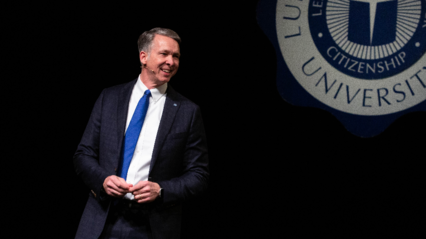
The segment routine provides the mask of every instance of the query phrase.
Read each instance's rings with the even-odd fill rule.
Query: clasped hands
[[[118,198],[124,197],[123,196],[128,193],[132,193],[134,195],[135,199],[138,203],[144,203],[154,201],[158,196],[160,192],[160,187],[157,183],[148,181],[140,181],[135,185],[129,184],[122,178],[114,175],[110,175],[104,180],[103,187],[106,193],[110,196]]]

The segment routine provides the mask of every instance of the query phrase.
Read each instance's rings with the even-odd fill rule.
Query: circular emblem
[[[294,1],[286,0],[277,2],[276,26],[279,45],[285,62],[295,78],[312,96],[329,106],[344,112],[361,115],[381,115],[398,112],[426,100],[426,1],[422,0],[324,0]]]

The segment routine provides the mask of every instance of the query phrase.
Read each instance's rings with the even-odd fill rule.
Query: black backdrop
[[[174,29],[182,38],[180,70],[169,84],[201,107],[209,146],[211,178],[209,191],[203,196],[186,203],[182,232],[183,238],[385,238],[394,236],[407,238],[424,237],[425,213],[425,134],[426,112],[410,113],[398,119],[384,132],[374,138],[360,138],[350,134],[335,117],[323,110],[293,106],[281,99],[276,88],[276,57],[274,49],[255,21],[257,0],[241,2],[237,7],[226,1],[197,2],[165,1],[154,3],[52,3],[24,5],[20,3],[7,10],[4,25],[7,32],[2,39],[7,61],[3,64],[5,75],[4,104],[7,114],[3,128],[7,139],[4,180],[5,216],[11,219],[6,226],[19,238],[31,237],[50,238],[73,238],[89,192],[80,179],[74,173],[72,157],[81,137],[95,101],[103,88],[130,81],[136,78],[140,71],[136,41],[141,32],[159,26]]]

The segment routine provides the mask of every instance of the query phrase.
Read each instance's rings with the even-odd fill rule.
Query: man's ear
[[[142,65],[145,65],[147,62],[148,54],[146,53],[147,52],[141,51],[139,55],[140,61]]]

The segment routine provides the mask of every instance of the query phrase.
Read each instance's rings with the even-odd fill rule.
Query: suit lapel
[[[136,83],[137,79],[131,82],[130,82],[122,88],[118,97],[117,108],[117,132],[118,146],[119,158],[121,158],[121,151],[124,135],[125,130],[128,111],[128,107],[133,88]],[[117,164],[118,166],[118,161]]]
[[[168,85],[167,94],[165,103],[159,127],[156,138],[150,165],[150,173],[154,166],[157,159],[159,153],[164,143],[165,139],[168,134],[173,123],[177,112],[180,106],[180,103],[177,98],[177,93],[172,89],[170,85]]]

